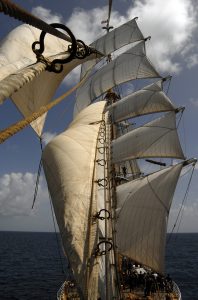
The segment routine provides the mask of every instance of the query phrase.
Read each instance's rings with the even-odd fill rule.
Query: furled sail
[[[147,266],[156,271],[162,273],[164,272],[164,259],[166,235],[167,224],[167,220],[174,192],[183,165],[182,163],[167,168],[142,178],[124,184],[117,187],[117,198],[118,204],[116,228],[117,232],[117,242],[118,250],[120,253],[129,257],[133,260]]]
[[[90,47],[92,47],[100,52],[106,56],[111,53],[120,48],[131,43],[139,41],[143,39],[144,39],[144,37],[139,28],[136,22],[136,18],[133,19],[120,26],[109,32],[92,43],[91,42]],[[97,63],[99,59],[98,59],[93,60],[88,62],[85,62],[82,66],[81,73],[82,78],[86,72],[90,69]]]
[[[147,86],[140,90],[125,97],[106,108],[110,113],[113,122],[118,122],[134,117],[138,116],[157,112],[161,112],[175,110],[175,107],[170,100],[162,90],[162,80]]]
[[[66,131],[61,134],[51,141],[46,147],[43,154],[43,164],[56,216],[63,244],[65,250],[76,280],[84,296],[86,292],[87,272],[87,267],[90,256],[89,249],[90,248],[89,241],[90,224],[91,204],[96,195],[93,191],[94,179],[94,164],[96,152],[96,147],[99,128],[105,103],[106,102],[102,101],[91,106],[82,111]],[[89,284],[93,286],[94,281]]]
[[[39,40],[40,31],[28,25],[21,25],[9,33],[1,43],[0,48],[0,66],[1,70],[0,77],[0,100],[1,102],[10,96],[22,114],[26,117],[39,110],[40,107],[45,105],[50,102],[57,88],[65,76],[75,67],[84,61],[76,59],[65,65],[63,71],[59,74],[51,72],[45,71],[45,64],[41,62],[36,62],[36,57],[32,50],[32,43]],[[45,41],[45,48],[44,55],[49,61],[54,59],[65,57],[69,55],[67,51],[69,43],[50,35],[47,35]],[[37,120],[31,124],[39,136],[41,133],[45,117],[44,115]],[[94,57],[89,56],[90,59]]]
[[[176,128],[176,123],[175,112],[169,112],[163,116],[140,127],[135,129],[124,135],[112,141],[112,159],[113,163],[116,163],[131,159],[137,158],[154,157],[169,157],[173,158],[184,159],[184,155],[180,144]]]
[[[142,41],[127,51],[122,54],[99,70],[92,76],[87,80],[85,84],[80,87],[77,91],[76,101],[74,109],[74,116],[85,107],[89,105],[94,99],[106,92],[111,88],[122,83],[126,82],[130,80],[141,78],[151,78],[160,77],[160,76],[151,64],[146,56],[145,49],[145,41]]]

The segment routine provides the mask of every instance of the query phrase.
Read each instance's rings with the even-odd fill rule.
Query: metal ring
[[[90,50],[83,41],[78,39],[77,42],[78,42],[77,46],[77,50],[75,56],[77,56],[75,57],[79,59],[83,59],[87,56],[90,55]],[[78,46],[79,42],[82,46],[82,48],[80,48],[79,44]]]
[[[100,137],[102,138],[98,138],[98,141],[102,144],[104,144],[106,140],[104,137]]]
[[[111,216],[109,211],[105,209],[102,209],[93,216],[96,218],[97,218],[101,220],[110,219]],[[102,211],[106,211],[104,212],[108,214],[107,218],[106,216],[104,217],[100,216],[100,215]]]
[[[60,70],[57,70],[55,66],[55,64],[64,64],[69,62],[76,56],[77,46],[77,42],[71,30],[66,26],[62,24],[56,23],[52,23],[51,26],[55,28],[59,28],[65,30],[68,34],[70,36],[72,45],[69,46],[71,47],[68,47],[70,53],[69,57],[68,57],[64,59],[56,59],[52,61],[52,71],[57,72],[55,71],[60,72]],[[34,53],[38,56],[42,54],[43,53],[45,48],[44,41],[44,40],[46,33],[45,31],[42,31],[40,35],[40,41],[37,41],[32,44],[32,49]],[[40,45],[40,49],[36,49],[36,45]]]
[[[99,180],[95,181],[98,185],[99,186],[106,187],[108,184],[108,180],[105,178],[101,178],[103,179],[97,179]],[[104,184],[103,184],[100,182],[104,181]]]
[[[106,253],[112,250],[113,246],[112,242],[104,240],[104,241],[99,242],[96,247],[95,254],[94,252],[95,256],[99,256],[106,255]],[[106,244],[110,245],[109,249],[105,250],[100,250],[100,245],[103,245],[101,244]]]
[[[106,160],[104,159],[98,159],[95,161],[99,164],[97,165],[104,166],[106,165]],[[101,163],[102,162],[104,163]]]
[[[104,154],[105,152],[105,147],[98,147],[97,149],[100,154]],[[101,150],[102,148],[102,152]]]

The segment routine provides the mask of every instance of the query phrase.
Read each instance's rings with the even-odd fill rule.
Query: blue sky
[[[170,74],[173,76],[168,95],[177,106],[185,105],[186,109],[179,130],[183,148],[187,157],[198,157],[197,129],[198,125],[198,88],[197,84],[198,72],[198,39],[197,35],[198,15],[196,1],[186,0],[138,0],[134,1],[124,0],[113,0],[112,21],[113,26],[117,26],[134,17],[139,16],[138,23],[145,36],[151,35],[152,39],[148,43],[148,56],[161,74],[166,75]],[[31,210],[34,192],[35,180],[40,158],[40,151],[39,140],[31,128],[27,128],[10,139],[0,146],[0,230],[15,230],[48,231],[53,230],[52,216],[50,211],[48,194],[46,189],[45,180],[42,175],[38,197],[34,211]],[[14,1],[50,23],[55,21],[67,24],[78,38],[82,39],[88,44],[102,33],[101,21],[107,19],[107,0],[95,1],[82,0],[65,1],[34,0],[24,1]],[[50,112],[44,130],[46,140],[51,136],[60,132],[66,128],[71,119],[73,103],[75,94],[65,101]],[[198,203],[197,199],[198,191],[198,167],[194,173],[191,187],[179,231],[186,232],[198,232]],[[2,129],[15,122],[22,117],[10,100],[6,100],[0,107],[0,123]],[[176,193],[171,216],[171,224],[173,224],[182,200],[182,194],[187,181],[183,175]],[[0,22],[0,40],[12,29],[21,23],[6,16],[1,15]],[[71,87],[78,77],[78,72],[74,72],[61,84],[55,96],[60,95]]]

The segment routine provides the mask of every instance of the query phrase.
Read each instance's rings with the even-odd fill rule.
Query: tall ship
[[[57,136],[43,149],[39,170],[43,166],[63,246],[70,268],[71,277],[64,282],[57,294],[57,300],[76,299],[85,300],[164,299],[182,300],[178,285],[165,273],[165,250],[168,218],[176,186],[183,168],[196,165],[196,158],[187,159],[183,152],[177,131],[178,124],[184,108],[175,106],[164,91],[164,86],[172,79],[169,75],[162,77],[150,61],[146,53],[146,45],[149,38],[144,37],[137,24],[137,17],[116,28],[110,26],[112,1],[109,1],[108,17],[103,23],[106,31],[105,35],[88,45],[83,41],[77,40],[69,28],[61,24],[48,24],[7,0],[0,0],[0,11],[25,23],[9,33],[1,43],[0,54],[0,101],[10,97],[25,118],[0,132],[1,143],[30,124],[42,142],[42,132],[47,112],[75,90],[76,96],[72,121],[66,130]],[[81,73],[79,83],[56,100],[52,100],[54,94],[61,82],[77,65],[81,65]],[[126,94],[125,83],[133,81],[133,89]],[[146,165],[152,165],[152,172],[146,173]],[[150,118],[148,122],[143,121],[146,114]]]

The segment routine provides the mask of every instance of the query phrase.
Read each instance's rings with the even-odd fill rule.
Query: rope
[[[52,215],[54,230],[56,238],[58,253],[59,257],[62,270],[62,273],[65,275],[64,265],[62,259],[60,248],[60,246],[57,233],[54,214],[52,203],[52,200],[50,194],[48,189],[48,191],[50,202],[50,206]]]
[[[168,95],[170,87],[172,76],[169,81],[166,93],[166,95]]]
[[[37,197],[39,184],[40,176],[42,168],[42,157],[40,160],[38,169],[36,182],[34,195],[33,199],[32,208],[33,210],[35,202]],[[42,138],[40,138],[40,142],[41,154],[42,156],[43,149],[42,142]]]
[[[33,198],[32,209],[34,208],[34,205],[37,197],[39,184],[40,176],[42,168],[42,159],[40,159],[40,161],[38,169],[36,182],[34,196]]]
[[[1,131],[0,132],[0,144],[7,140],[9,138],[14,135],[18,132],[23,129],[27,126],[32,122],[58,104],[68,96],[74,91],[82,85],[85,80],[87,76],[85,75],[83,79],[77,84],[68,91],[56,99],[52,102],[45,106],[43,106],[38,110],[40,111],[35,112],[31,115],[24,119],[16,123]]]
[[[57,30],[40,19],[31,14],[22,8],[20,6],[13,3],[9,0],[0,0],[0,12],[2,12],[7,15],[16,19],[39,29],[66,41],[67,41],[71,42],[71,38],[68,36]]]
[[[182,110],[180,115],[176,129],[178,129],[180,123],[183,115],[184,111]]]
[[[178,227],[177,232],[178,232],[181,222],[182,217],[183,215],[184,205],[186,202],[190,186],[192,179],[193,174],[195,169],[195,164],[192,169],[192,171],[188,184],[183,200],[180,208],[175,222],[173,226],[168,239],[167,244],[169,243],[172,237],[173,232],[177,224],[180,214],[181,214],[181,216]]]

